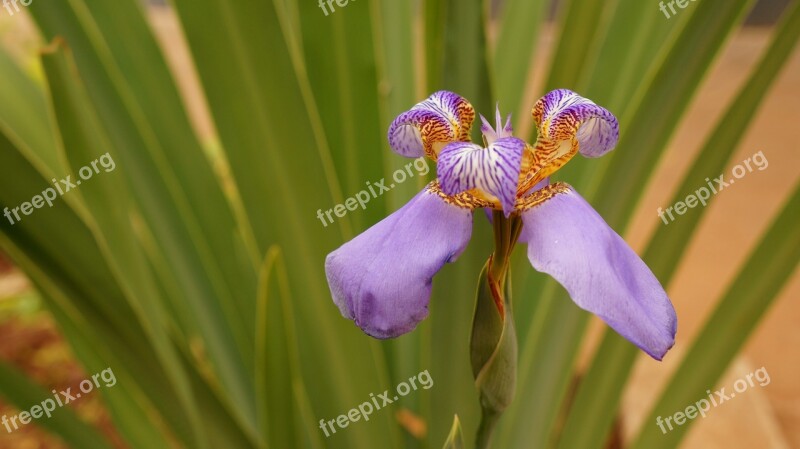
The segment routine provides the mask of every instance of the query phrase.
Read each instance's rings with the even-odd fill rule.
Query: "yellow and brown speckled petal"
[[[461,96],[449,91],[439,91],[398,116],[389,127],[388,138],[392,150],[405,157],[416,158],[424,155],[435,161],[440,150],[447,144],[453,142],[469,142],[472,124],[475,118],[475,111],[471,104]]]
[[[438,180],[436,180],[427,185],[424,191],[439,196],[445,203],[465,209],[473,210],[479,208],[500,208],[499,203],[488,200],[476,195],[472,192],[469,191],[458,193],[454,195],[448,195],[444,193]]]
[[[515,207],[517,211],[521,213],[540,205],[557,195],[571,191],[571,185],[561,182],[557,182],[552,184],[546,184],[545,186],[534,191],[528,195],[517,199]]]
[[[537,102],[532,111],[533,118],[537,125],[539,135],[536,143],[523,159],[523,169],[520,182],[520,192],[523,193],[541,180],[555,172],[579,152],[586,157],[599,157],[613,149],[619,139],[619,128],[617,119],[611,112],[567,89],[559,89],[548,93]]]

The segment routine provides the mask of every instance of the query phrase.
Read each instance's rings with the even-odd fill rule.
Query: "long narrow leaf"
[[[773,80],[785,63],[800,34],[800,29],[797,25],[799,7],[793,13],[781,28],[752,75],[710,136],[682,183],[672,202],[681,201],[694,191],[697,184],[710,174],[720,173],[733,154]],[[608,410],[608,405],[620,394],[638,351],[617,334],[607,332],[593,363],[579,391],[559,445],[564,448],[580,448],[599,447],[598,443],[609,430],[613,421],[613,414],[600,412]],[[690,211],[681,221],[659,228],[644,253],[644,259],[663,283],[669,283],[700,219],[705,215],[707,209],[699,208]]]
[[[641,449],[655,449],[676,447],[691,426],[691,421],[684,426],[679,426],[665,435],[655,424],[656,416],[668,416],[705,397],[705,392],[717,382],[778,294],[800,261],[800,233],[796,232],[797,222],[797,211],[800,206],[800,187],[798,187],[770,228],[728,289],[709,320],[704,326],[699,335],[651,413],[644,421],[644,425],[632,448]]]

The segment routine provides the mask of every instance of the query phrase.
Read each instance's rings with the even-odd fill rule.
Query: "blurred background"
[[[800,49],[794,50],[774,83],[724,173],[730,173],[730,167],[762,150],[769,163],[768,170],[754,172],[715,197],[694,236],[668,290],[681,319],[677,343],[672,354],[661,365],[641,356],[637,361],[630,383],[625,390],[620,408],[622,441],[633,439],[634,431],[641,423],[681,360],[681,356],[714,309],[713,299],[722,295],[798,181],[800,162]],[[680,447],[689,449],[740,448],[800,448],[800,281],[800,272],[796,270],[717,386],[730,385],[745,373],[764,367],[772,377],[769,386],[754,388],[702,419],[698,419]],[[710,132],[767,47],[775,24],[789,0],[758,0],[744,27],[736,31],[716,60],[658,164],[624,237],[639,252],[661,224],[655,210],[669,206],[673,193]],[[87,375],[30,281],[4,254],[0,253],[0,358],[24,372],[26,376],[49,389],[75,388]],[[174,11],[160,1],[146,5],[147,15],[177,85],[194,129],[212,154],[219,140],[182,29]],[[3,50],[40,84],[45,77],[38,63],[39,51],[45,44],[26,11],[10,16],[0,9],[0,37]],[[100,394],[75,403],[76,414],[101,431],[117,449],[129,447],[115,428]],[[34,424],[9,434],[0,427],[0,449],[68,448],[67,444]],[[549,19],[542,29],[536,52],[539,58],[551,58],[558,42],[554,28],[560,5],[555,1]],[[593,317],[576,363],[578,372],[588,366],[601,338],[602,324]],[[532,69],[522,103],[530,106],[541,93],[547,66]],[[15,407],[0,398],[0,415],[17,413]],[[532,130],[529,117],[515,119],[523,134]],[[502,11],[502,1],[493,2],[493,12]],[[490,23],[490,41],[497,31]],[[659,7],[656,1],[650,1],[653,11]],[[346,7],[336,14],[346,14]]]

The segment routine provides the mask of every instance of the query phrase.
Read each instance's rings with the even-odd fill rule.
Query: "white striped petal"
[[[506,215],[510,215],[514,208],[519,180],[522,155],[527,145],[524,141],[513,137],[505,137],[497,140],[486,148],[467,142],[450,143],[441,151],[437,165],[437,174],[444,194],[453,195],[467,190],[477,189],[489,196],[490,200],[496,198]]]

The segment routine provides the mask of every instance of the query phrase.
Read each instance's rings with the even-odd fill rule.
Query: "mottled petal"
[[[486,148],[468,142],[460,142],[448,144],[441,152],[437,164],[437,175],[444,193],[450,195],[477,188],[491,199],[496,197],[507,217],[514,209],[517,189],[519,181],[521,158],[527,144],[518,138],[506,137],[496,141]]]
[[[469,141],[471,127],[475,117],[474,109],[468,101],[456,94],[448,91],[439,91],[398,116],[389,127],[388,138],[391,148],[397,153],[406,157],[416,158],[424,155],[435,161],[441,148],[448,143],[459,141]]]
[[[466,247],[472,231],[472,209],[451,204],[429,186],[400,209],[328,255],[325,266],[328,281],[334,301],[344,317],[351,319],[366,333],[377,338],[392,338],[411,331],[427,316],[432,279],[445,263],[454,261]]]
[[[578,306],[597,315],[616,331],[659,361],[673,345],[677,326],[675,311],[665,291],[649,268],[618,234],[611,229],[593,208],[568,185],[557,183],[535,192],[541,198],[521,213],[524,225],[519,240],[528,244],[528,258],[536,270],[550,274],[565,288]]]
[[[619,134],[618,121],[612,113],[572,91],[565,89],[558,89],[547,94],[538,101],[532,110],[532,114],[541,135],[552,141],[576,141],[581,154],[587,157],[599,157],[613,149],[618,140]]]
[[[521,192],[530,191],[531,187],[542,179],[554,173],[569,161],[573,156],[579,152],[586,157],[599,157],[613,149],[619,139],[619,129],[617,120],[611,112],[569,90],[561,89],[549,92],[537,102],[532,111],[532,115],[539,131],[537,140],[531,151],[524,154],[522,171],[524,175],[520,187]]]

